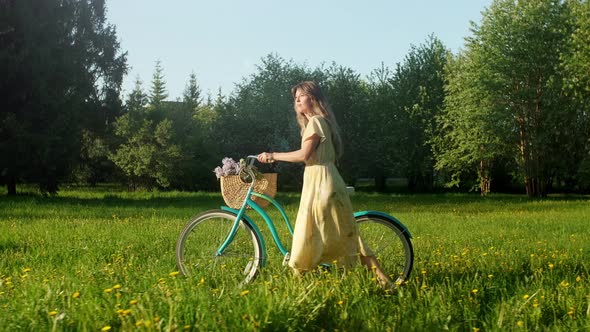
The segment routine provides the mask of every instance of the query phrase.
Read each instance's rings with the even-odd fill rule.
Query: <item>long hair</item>
[[[313,115],[318,115],[326,119],[331,129],[332,135],[332,139],[337,159],[342,156],[343,150],[342,141],[340,133],[340,130],[335,117],[324,96],[318,84],[313,81],[303,81],[292,87],[291,92],[294,99],[298,90],[300,90],[311,97],[312,101],[312,111]],[[309,121],[305,115],[297,114],[297,121],[300,127],[302,134]]]

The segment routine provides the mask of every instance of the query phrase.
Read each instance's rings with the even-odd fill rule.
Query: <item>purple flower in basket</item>
[[[231,158],[226,157],[222,159],[222,165],[221,167],[219,166],[214,169],[215,174],[218,179],[224,176],[233,175],[237,175],[240,173],[241,167],[239,163],[235,161]]]

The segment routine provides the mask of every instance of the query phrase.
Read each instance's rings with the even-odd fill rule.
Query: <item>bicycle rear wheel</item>
[[[218,251],[227,238],[236,218],[235,214],[221,210],[211,210],[194,217],[183,229],[176,244],[176,259],[178,267],[181,273],[199,280],[207,280],[214,279],[221,282],[231,282],[240,281],[245,284],[256,277],[259,267],[262,263],[263,259],[262,245],[259,237],[250,224],[242,219],[234,238],[221,254]]]
[[[361,237],[365,243],[369,246],[375,255],[382,269],[391,279],[397,285],[398,285],[409,279],[413,264],[413,248],[407,231],[402,227],[391,220],[379,215],[374,215],[368,214],[356,218],[357,223]]]

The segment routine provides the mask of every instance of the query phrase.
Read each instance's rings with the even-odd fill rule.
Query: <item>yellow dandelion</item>
[[[474,327],[472,328],[473,332],[478,332],[481,330],[479,329],[480,328]]]
[[[130,305],[134,305],[138,303],[138,300],[134,299],[130,300],[129,303]]]
[[[47,314],[50,316],[54,316],[58,314],[58,312],[56,311],[51,311]]]
[[[341,299],[339,302],[338,300],[338,305],[342,305],[344,303]]]
[[[561,287],[565,288],[569,287],[570,283],[565,280],[563,280],[560,284]]]
[[[31,268],[24,268],[22,272],[25,273],[27,273],[31,271]]]
[[[175,277],[179,275],[179,271],[174,271],[168,274],[172,277]]]
[[[478,293],[478,289],[474,289],[471,291],[473,294],[477,294]]]
[[[570,307],[568,312],[566,313],[570,316],[573,316],[575,313],[575,309],[574,307]]]
[[[112,288],[108,288],[103,291],[106,293],[110,293],[114,290]]]
[[[332,262],[335,266],[338,262],[338,260],[333,260]]]
[[[422,290],[426,289],[429,287],[425,284],[424,283],[421,287]]]
[[[156,316],[153,318],[154,323],[155,321],[156,323],[160,321],[160,317]]]
[[[523,321],[519,321],[515,324],[519,327],[524,327],[524,322]]]
[[[114,285],[112,288],[115,289],[120,289],[123,287],[119,284]]]
[[[201,278],[198,284],[199,285],[200,285],[204,284],[205,280],[204,278]]]
[[[421,271],[422,275],[426,275],[427,273],[427,271],[425,270],[423,270]]]
[[[124,316],[130,315],[132,312],[132,310],[130,309],[124,309],[126,310],[122,310],[124,311],[122,312]]]
[[[248,294],[249,294],[249,290],[245,290],[241,292],[240,295],[240,296],[244,296]]]
[[[109,331],[111,330],[111,326],[107,326],[109,325],[105,326],[100,330],[104,332],[105,331]]]
[[[579,276],[576,277],[576,282],[579,282],[583,279]]]
[[[136,320],[135,326],[137,327],[141,327],[144,323],[144,321],[142,320],[138,320],[137,322]]]
[[[75,299],[80,297],[81,293],[79,291],[75,291],[72,295],[72,299],[73,298]]]
[[[539,306],[539,304],[538,300],[535,299],[533,303],[533,307],[536,308],[540,307]]]
[[[493,274],[489,274],[488,277],[490,279],[494,278],[494,275]]]
[[[549,263],[548,265],[549,269],[553,269],[554,268],[554,264],[553,263]]]
[[[529,297],[528,293],[527,295],[526,293],[523,297],[523,299],[527,300]]]

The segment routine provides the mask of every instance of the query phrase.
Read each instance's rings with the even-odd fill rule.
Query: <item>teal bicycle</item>
[[[253,210],[263,219],[267,226],[276,247],[284,259],[288,259],[288,251],[281,240],[274,222],[267,212],[253,200],[253,196],[268,201],[279,213],[286,225],[289,234],[293,236],[293,228],[282,206],[274,199],[264,194],[255,191],[256,176],[252,168],[257,156],[247,156],[247,166],[242,168],[240,176],[249,186],[240,209],[223,206],[219,209],[206,211],[192,218],[181,232],[176,244],[176,259],[179,270],[182,274],[193,277],[201,281],[212,278],[222,278],[247,283],[253,280],[267,261],[266,242],[259,227],[247,213]],[[400,221],[386,213],[377,211],[361,211],[354,214],[363,241],[371,248],[383,270],[398,285],[409,279],[413,265],[413,250],[410,232]]]

